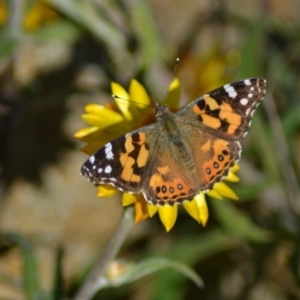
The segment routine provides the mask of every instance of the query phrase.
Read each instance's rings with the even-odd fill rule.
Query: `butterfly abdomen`
[[[195,170],[195,162],[193,154],[191,150],[191,148],[189,148],[187,144],[183,143],[182,139],[177,139],[179,140],[173,140],[171,143],[171,148],[176,160],[180,163],[180,162],[183,163],[189,173],[194,172]]]
[[[185,142],[183,126],[182,122],[178,122],[178,117],[170,111],[165,111],[165,117],[160,120],[159,123],[161,128],[161,132],[163,136],[163,139],[166,143],[165,147],[171,150],[171,152],[174,156],[175,159],[179,165],[183,163],[187,171],[185,175],[189,175],[191,172],[195,171],[195,160],[192,151],[187,142]]]

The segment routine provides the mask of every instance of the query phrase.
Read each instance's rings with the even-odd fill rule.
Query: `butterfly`
[[[171,205],[180,204],[184,201],[193,199],[199,192],[204,192],[212,189],[215,183],[220,181],[240,158],[241,150],[240,140],[247,134],[254,112],[266,94],[266,80],[258,78],[251,78],[225,85],[208,93],[188,104],[174,114],[164,104],[156,104],[155,114],[157,122],[128,133],[113,141],[106,144],[86,161],[81,168],[81,173],[95,184],[109,184],[124,192],[137,194],[142,193],[147,202],[154,205]]]

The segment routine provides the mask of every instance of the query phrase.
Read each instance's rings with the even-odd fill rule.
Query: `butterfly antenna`
[[[150,107],[154,107],[153,106],[148,104],[142,103],[135,101],[130,100],[120,97],[116,95],[112,94],[112,97],[116,99],[118,99],[132,103],[146,106]]]
[[[170,84],[169,84],[167,92],[164,99],[163,103],[165,103],[170,92],[171,84],[174,80],[176,76],[177,67],[178,67],[180,60],[178,56],[175,61],[175,64],[173,70],[172,78]]]
[[[175,61],[175,63],[173,71],[173,78],[174,80],[175,76],[177,70],[177,66],[178,67],[180,60],[178,56]]]

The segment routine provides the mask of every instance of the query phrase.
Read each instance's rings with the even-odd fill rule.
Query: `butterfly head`
[[[162,104],[158,103],[156,103],[155,114],[155,118],[156,116],[157,120],[160,120],[166,117],[168,114],[170,112],[168,107]]]

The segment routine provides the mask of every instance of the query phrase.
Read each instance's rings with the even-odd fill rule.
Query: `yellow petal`
[[[129,95],[124,88],[120,85],[114,82],[111,83],[111,88],[113,95],[116,95],[115,101],[118,107],[126,120],[132,120],[132,116],[129,110],[130,102],[126,100],[130,100]]]
[[[178,210],[178,205],[174,206],[164,205],[166,206],[159,207],[158,210],[160,218],[162,222],[165,227],[167,232],[168,232],[171,230],[175,223],[177,218]]]
[[[110,130],[113,126],[108,128],[100,129],[97,127],[91,127],[94,129],[90,130],[87,129],[87,130],[81,133],[80,131],[79,139],[84,142],[90,145],[96,145],[97,147],[94,151],[98,150],[101,147],[105,145],[105,144],[114,140],[122,135],[122,131],[126,126],[121,123],[123,125],[117,125],[121,127],[117,132],[112,132],[114,131]]]
[[[7,9],[5,4],[3,0],[1,1],[0,2],[0,25],[2,25],[6,22],[7,18]]]
[[[58,15],[46,1],[35,1],[35,3],[27,12],[23,21],[24,28],[28,31],[33,31],[37,29],[46,23],[52,22],[57,19],[58,19]]]
[[[108,109],[105,109],[101,115],[89,114],[85,114],[81,115],[81,117],[84,121],[93,126],[96,126],[101,129],[116,124],[120,123],[123,121],[123,117],[119,114]]]
[[[223,200],[223,198],[218,192],[213,189],[214,190],[211,190],[205,193],[208,195],[213,198],[220,199],[218,200]]]
[[[148,209],[147,208],[147,204],[145,200],[141,194],[140,195],[137,199],[138,200],[134,203],[135,209],[135,223],[137,223],[144,220],[149,217]]]
[[[206,194],[211,197],[214,198],[221,200],[223,200],[223,198],[218,192],[213,189],[214,190],[211,190],[205,193]]]
[[[126,193],[123,193],[122,200],[122,205],[123,207],[126,206],[130,205],[136,202],[138,197],[138,195]]]
[[[185,201],[184,200],[183,205],[186,210],[190,215],[192,217],[199,223],[201,222],[200,217],[200,213],[198,205],[195,199],[195,197],[193,200],[189,201]]]
[[[237,200],[239,199],[237,195],[223,182],[218,182],[220,183],[215,184],[213,189],[222,196],[235,200]]]
[[[200,193],[194,197],[199,207],[200,213],[200,221],[203,226],[207,226],[206,225],[209,215],[209,213],[205,197],[204,193]]]
[[[98,192],[97,196],[100,197],[106,197],[114,195],[119,191],[117,189],[110,185],[102,185],[98,187]]]
[[[231,169],[230,172],[237,173],[235,172],[239,171],[240,167],[239,164],[235,164]]]
[[[153,205],[149,204],[147,204],[148,212],[149,212],[149,216],[152,217],[156,214],[158,210],[158,206]]]
[[[240,180],[240,179],[237,175],[230,171],[228,175],[224,178],[225,181],[234,182],[239,182]]]
[[[180,82],[178,78],[174,78],[169,87],[167,94],[165,103],[168,107],[172,107],[179,108],[180,96]]]
[[[35,4],[37,5],[33,5],[32,7],[27,13],[23,21],[23,24],[26,30],[31,31],[36,30],[40,25],[41,27],[42,20],[42,16],[39,5]]]
[[[186,201],[182,204],[187,211],[193,218],[204,226],[205,226],[208,219],[209,214],[208,210],[204,193],[200,192],[202,193],[200,193],[194,197],[192,201]]]
[[[116,112],[108,107],[101,105],[92,103],[86,105],[85,108],[86,113],[89,114],[96,115],[100,117],[105,118],[109,121],[111,120],[109,119],[114,119],[115,121],[115,123],[122,121],[123,119],[122,115],[119,114],[121,113]]]
[[[78,130],[74,135],[75,138],[80,139],[81,139],[86,136],[98,130],[98,127],[94,126],[96,127],[89,127]]]
[[[132,78],[129,88],[130,100],[136,102],[132,104],[134,104],[138,107],[145,108],[143,107],[148,106],[151,104],[150,101],[149,97],[145,89],[137,80],[133,79]]]

